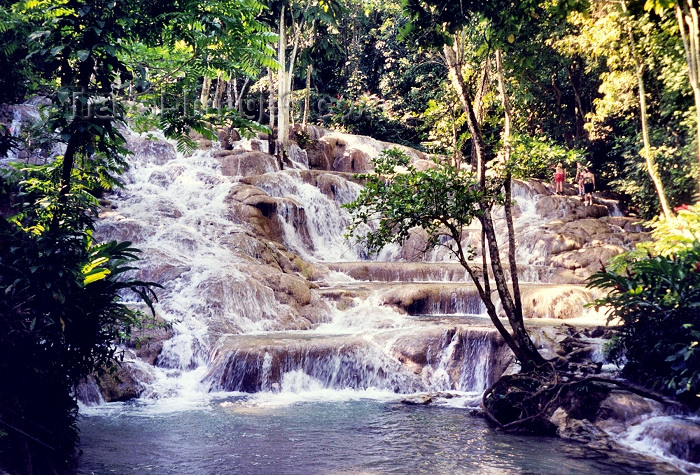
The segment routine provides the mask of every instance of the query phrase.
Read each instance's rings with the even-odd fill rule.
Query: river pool
[[[663,466],[655,465],[625,452],[601,453],[555,438],[509,435],[495,430],[481,417],[462,407],[405,405],[394,397],[374,398],[352,397],[333,400],[290,400],[273,395],[257,396],[228,395],[188,407],[112,404],[82,410],[80,423],[82,455],[77,474],[181,474],[196,475],[231,474],[364,474],[385,473],[408,474],[556,474],[567,475],[675,473]]]

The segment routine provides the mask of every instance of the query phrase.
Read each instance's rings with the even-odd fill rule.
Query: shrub
[[[667,255],[648,255],[642,259],[631,258],[622,274],[609,271],[602,271],[590,277],[589,286],[609,290],[608,296],[595,301],[596,306],[609,306],[608,322],[620,323],[619,334],[609,344],[610,354],[626,361],[622,374],[639,383],[672,394],[693,406],[700,406],[700,241],[695,241]]]
[[[92,240],[92,224],[97,212],[93,205],[96,200],[86,191],[92,182],[80,179],[76,169],[73,191],[62,204],[50,190],[57,190],[55,175],[60,166],[52,163],[41,167],[28,167],[19,172],[23,180],[5,190],[21,189],[21,193],[12,197],[20,213],[8,219],[0,216],[0,467],[13,472],[28,473],[55,473],[68,467],[78,435],[76,426],[77,408],[73,388],[87,375],[113,366],[119,356],[115,342],[127,338],[131,327],[142,323],[143,314],[128,307],[123,299],[132,293],[144,300],[153,312],[151,284],[135,280],[127,276],[139,252],[127,243],[112,242],[97,244]],[[6,174],[1,179],[12,180],[14,175]],[[59,226],[53,225],[59,215]]]
[[[568,149],[546,138],[527,135],[516,135],[512,142],[512,155],[513,177],[518,178],[536,178],[548,180],[552,178],[556,164],[560,161],[568,171],[568,178],[573,179],[577,162],[584,162],[583,152],[575,149]]]

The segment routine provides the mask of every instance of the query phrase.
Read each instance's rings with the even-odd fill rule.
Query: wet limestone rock
[[[580,317],[585,313],[585,305],[591,302],[600,296],[601,292],[594,289],[589,289],[576,285],[563,284],[559,285],[525,286],[521,288],[521,299],[523,307],[523,314],[529,318],[545,318],[566,319]]]
[[[366,173],[372,170],[371,157],[367,152],[357,149],[350,149],[345,151],[342,155],[336,157],[333,163],[333,170],[341,172],[360,173]]]
[[[174,331],[165,325],[163,320],[157,314],[155,320],[146,324],[143,328],[136,328],[132,330],[131,337],[125,346],[130,349],[134,353],[136,357],[149,364],[154,365],[162,350],[164,342],[174,336]],[[139,309],[147,315],[149,311],[144,304],[140,304]]]
[[[105,402],[125,401],[139,397],[143,392],[147,384],[153,381],[153,376],[141,367],[130,361],[126,361],[119,364],[115,373],[108,373],[97,377],[97,383],[101,393]]]
[[[550,416],[549,421],[556,429],[557,435],[564,439],[574,440],[578,442],[588,443],[594,441],[599,443],[607,438],[607,434],[587,419],[578,419],[570,417],[566,410],[559,406]]]
[[[239,133],[236,129],[230,127],[228,128],[219,128],[217,131],[219,142],[222,150],[232,150],[234,143],[241,140],[241,137]]]
[[[154,165],[162,165],[172,159],[176,158],[177,154],[174,146],[168,142],[157,140],[150,140],[146,138],[134,135],[129,135],[126,146],[134,155],[139,157],[139,160],[143,160]]]
[[[232,151],[219,151],[214,153],[220,160],[222,174],[226,176],[242,176],[261,175],[279,170],[275,157],[266,153],[258,151],[245,151],[241,153],[237,150]]]
[[[626,427],[640,422],[655,413],[662,413],[664,408],[661,403],[648,399],[638,395],[626,392],[612,392],[608,397],[601,402],[595,420],[596,425],[600,428],[608,432],[617,433],[624,431]]]
[[[230,206],[228,217],[234,222],[243,224],[251,230],[254,235],[262,237],[268,240],[277,240],[281,238],[282,232],[277,223],[274,219],[277,208],[277,200],[261,189],[255,186],[243,184],[232,188],[227,197],[226,201]]]
[[[554,256],[551,261],[554,266],[561,267],[572,270],[578,275],[584,278],[602,269],[605,264],[613,257],[625,251],[625,248],[612,245],[599,245],[601,246],[590,247],[564,252]]]
[[[311,303],[311,284],[305,279],[296,275],[277,272],[261,265],[256,272],[259,280],[266,283],[273,291],[278,301],[291,306],[296,309],[298,309]]]
[[[313,169],[332,170],[334,159],[333,146],[328,141],[316,140],[307,146],[306,149],[309,167]]]

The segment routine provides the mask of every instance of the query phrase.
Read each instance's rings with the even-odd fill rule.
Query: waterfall
[[[341,205],[355,199],[361,187],[349,175],[314,170],[290,169],[246,177],[225,173],[221,154],[203,150],[185,157],[160,135],[127,137],[134,156],[123,187],[110,196],[111,205],[102,212],[97,233],[103,238],[129,240],[144,252],[138,277],[164,285],[155,308],[159,317],[172,324],[173,335],[165,341],[153,365],[139,369],[147,376],[141,398],[200,398],[208,393],[230,392],[275,393],[328,390],[411,394],[419,391],[446,390],[462,392],[482,391],[509,363],[509,355],[487,321],[470,322],[416,318],[411,315],[480,315],[485,310],[461,267],[417,263],[412,269],[380,271],[386,265],[367,263],[369,275],[393,276],[399,285],[359,283],[346,270],[362,259],[363,251],[348,244],[343,235],[350,217]],[[434,288],[430,282],[456,279],[463,282]],[[413,273],[418,283],[405,286],[406,272]],[[313,284],[301,275],[303,271],[316,276]],[[240,142],[237,147],[251,147],[250,142]],[[234,150],[233,158],[245,155]]]
[[[349,245],[344,236],[349,218],[348,213],[340,206],[355,199],[359,193],[361,186],[338,177],[331,185],[332,196],[317,186],[305,182],[301,172],[294,170],[286,170],[267,177],[258,185],[273,197],[287,199],[299,206],[290,206],[289,202],[283,206],[280,215],[284,222],[284,232],[287,246],[304,257],[316,260],[333,262],[337,261],[360,260],[357,250]],[[303,206],[303,219],[299,219],[298,207]],[[306,240],[302,236],[309,236]]]

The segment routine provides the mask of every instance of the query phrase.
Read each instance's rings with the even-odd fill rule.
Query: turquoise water
[[[471,415],[469,410],[462,408],[405,405],[397,401],[358,400],[322,402],[298,402],[289,404],[261,403],[242,397],[231,397],[222,404],[220,399],[195,409],[164,412],[136,406],[115,406],[82,415],[80,423],[82,455],[77,474],[189,474],[202,475],[225,474],[357,474],[384,473],[407,474],[556,474],[567,475],[674,473],[644,461],[630,462],[640,457],[623,453],[603,454],[554,438],[509,435],[493,429],[482,417]]]

